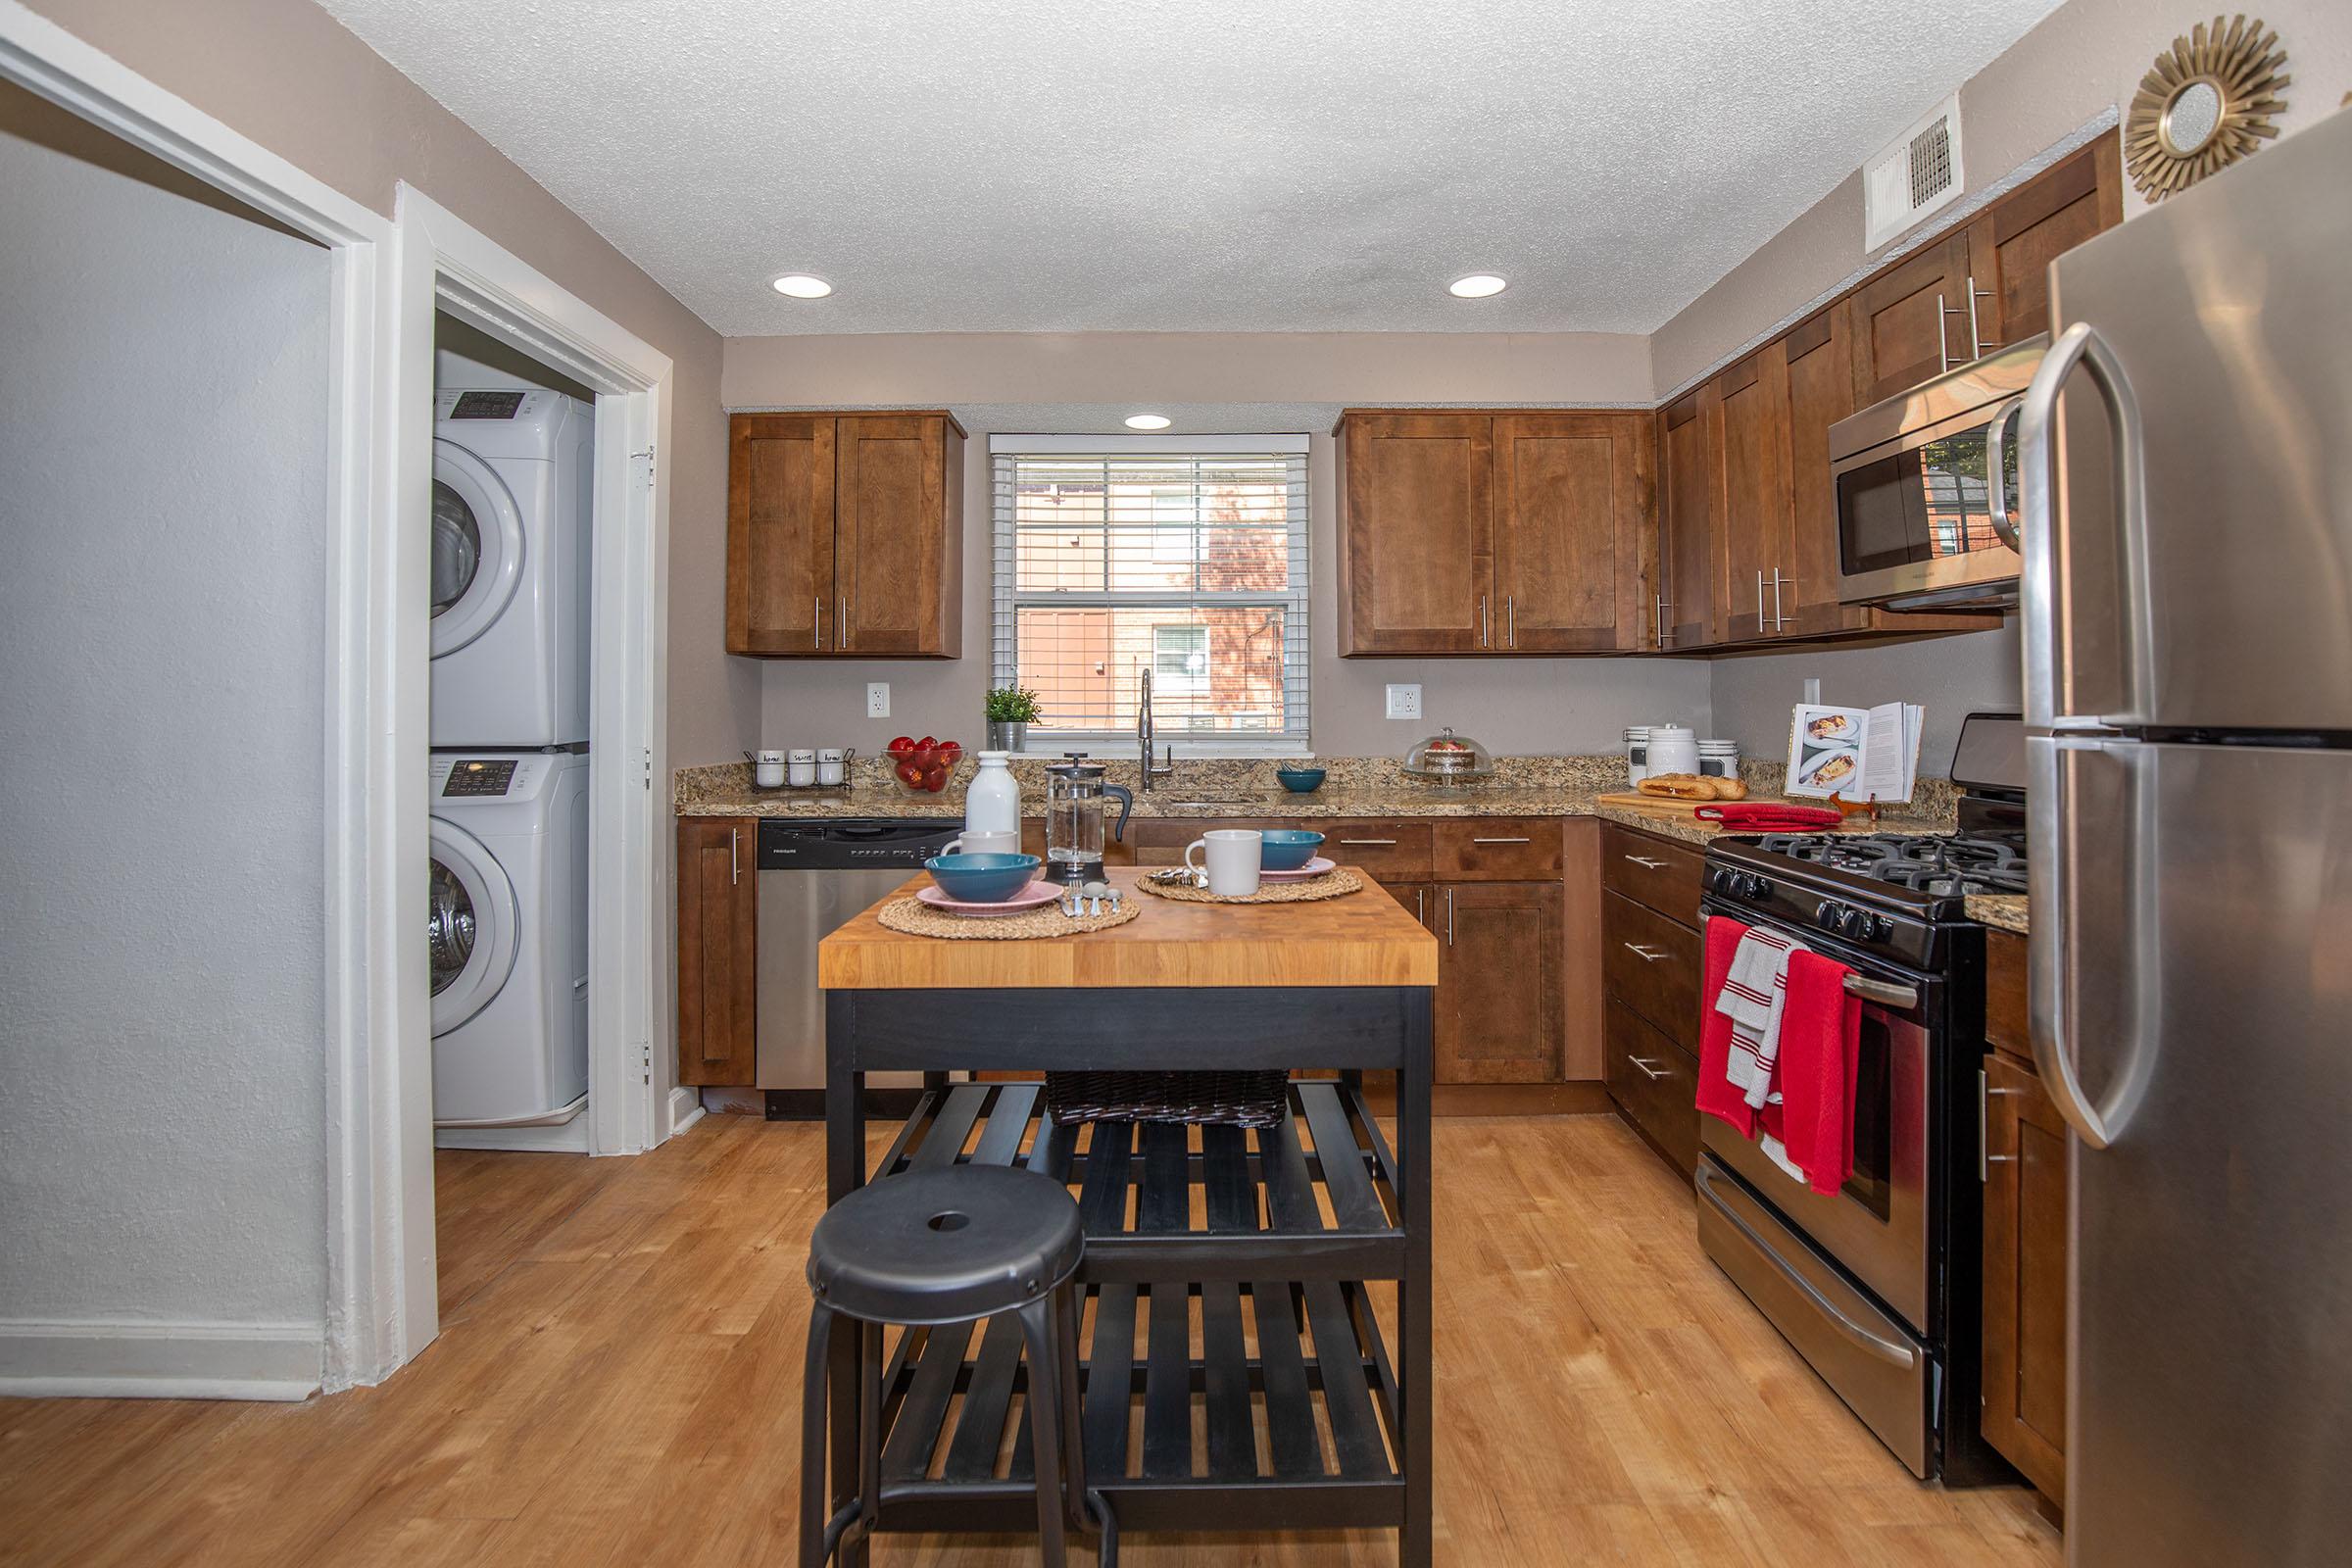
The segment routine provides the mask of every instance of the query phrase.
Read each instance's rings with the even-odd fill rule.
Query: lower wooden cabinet
[[[1450,883],[1440,888],[1433,917],[1440,943],[1440,978],[1434,1042],[1436,1082],[1453,1084],[1543,1083],[1559,1080],[1562,1031],[1562,888],[1554,883]]]
[[[677,873],[678,1084],[692,1086],[752,1086],[756,1077],[757,818],[684,817],[678,823]]]
[[[2066,1125],[2034,1071],[1997,1051],[1986,1057],[1986,1169],[1984,1233],[1983,1434],[2049,1498],[2064,1497],[2065,1467],[2068,1174],[2069,1147]]]
[[[1696,1058],[1613,997],[1606,1003],[1605,1066],[1607,1088],[1624,1117],[1680,1173],[1695,1170],[1700,1129],[1695,1103]]]

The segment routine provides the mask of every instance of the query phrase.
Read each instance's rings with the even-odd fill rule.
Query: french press
[[[1121,808],[1111,836],[1120,840],[1132,808],[1132,791],[1104,782],[1104,764],[1087,761],[1085,753],[1072,753],[1064,763],[1047,767],[1046,808],[1047,877],[1073,886],[1102,877],[1104,852],[1104,819],[1108,799],[1116,799]]]

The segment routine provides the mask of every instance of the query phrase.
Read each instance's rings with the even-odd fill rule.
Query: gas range
[[[1820,933],[1873,957],[1931,973],[1947,967],[1956,928],[1968,928],[1964,900],[1971,893],[2025,893],[2026,863],[2023,834],[1964,829],[1954,833],[1786,834],[1717,841],[1708,848],[1705,890],[1731,913]]]

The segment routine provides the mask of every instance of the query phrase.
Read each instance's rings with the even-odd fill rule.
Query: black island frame
[[[1396,1529],[1404,1568],[1432,1563],[1430,1128],[1432,991],[1428,986],[841,989],[827,993],[827,1170],[831,1202],[866,1180],[866,1072],[922,1071],[927,1087],[874,1175],[953,1161],[1024,1162],[1077,1188],[1088,1241],[1080,1275],[1088,1484],[1110,1499],[1123,1532]],[[906,1329],[882,1351],[883,1530],[1018,1533],[1036,1527],[1025,1414],[1007,1422],[1013,1396],[1024,1391],[1018,1325],[993,1322],[986,1331]],[[1283,1120],[1269,1129],[1114,1122],[1057,1125],[1045,1114],[1040,1081],[950,1083],[954,1073],[1237,1069],[1338,1070],[1338,1079],[1293,1079]],[[859,1438],[855,1396],[834,1399],[831,1495],[837,1508],[855,1493]],[[1363,1096],[1364,1071],[1396,1073],[1394,1149]],[[1396,1282],[1396,1354],[1383,1339],[1367,1282]],[[835,1348],[834,1390],[861,1388],[858,1335]],[[843,1562],[862,1568],[863,1545],[845,1543]],[[1129,1454],[1130,1426],[1140,1408],[1141,1452]]]

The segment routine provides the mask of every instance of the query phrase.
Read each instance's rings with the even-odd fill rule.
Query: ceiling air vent
[[[1863,167],[1866,207],[1866,250],[1875,251],[1914,225],[1920,219],[1956,199],[1963,187],[1959,103],[1956,95],[1947,99]]]

